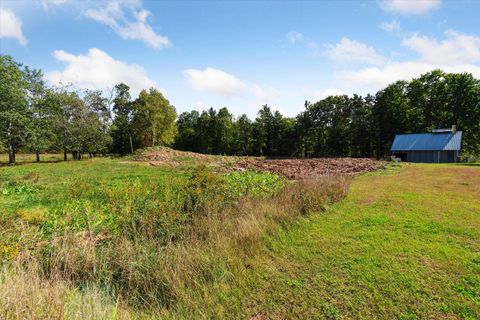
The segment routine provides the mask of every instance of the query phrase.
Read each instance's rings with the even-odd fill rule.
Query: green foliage
[[[461,154],[460,158],[460,162],[469,163],[480,163],[480,154],[473,154],[466,152],[465,152]]]
[[[339,319],[338,312],[334,306],[330,304],[326,303],[322,304],[322,310],[327,320],[334,320]]]
[[[130,93],[129,92],[130,88],[122,83],[117,85],[116,85],[112,93],[114,95],[113,104],[113,111],[115,115],[115,118],[110,129],[110,133],[112,137],[112,149],[113,151],[122,155],[133,152],[133,123],[132,125],[134,111]]]
[[[201,165],[194,168],[188,181],[186,189],[186,195],[184,208],[187,212],[196,213],[205,213],[211,211],[215,211],[214,208],[220,208],[225,200],[224,198],[222,182],[220,176],[214,173],[205,165]]]
[[[113,112],[115,116],[110,130],[113,140],[112,151],[123,155],[134,152],[135,149],[149,147],[171,145],[177,132],[175,124],[176,113],[175,109],[165,97],[158,90],[151,88],[148,92],[145,90],[141,91],[139,96],[136,100],[132,101],[129,91],[131,89],[123,83],[116,86],[113,93],[115,96],[113,100]]]
[[[28,109],[28,91],[29,85],[26,72],[22,65],[14,61],[10,56],[0,55],[0,139],[4,144],[9,153],[9,163],[15,163],[15,154],[17,149],[24,145],[27,135],[29,110]]]
[[[277,175],[269,173],[248,171],[238,172],[233,172],[222,176],[214,173],[210,168],[204,165],[201,165],[194,168],[188,181],[186,189],[185,208],[186,212],[213,212],[225,207],[230,203],[245,197],[261,198],[274,196],[280,190],[285,186],[285,181]]]
[[[22,182],[11,181],[7,183],[6,183],[3,188],[1,192],[4,196],[12,195],[27,194],[31,194],[39,191],[39,187],[35,185],[30,183]]]
[[[175,121],[176,117],[176,113],[175,109],[165,97],[158,90],[151,88],[148,92],[144,90],[141,92],[138,98],[134,103],[135,112],[133,118],[134,131],[136,134],[141,147],[151,146],[152,147],[159,145],[163,146],[173,144],[176,131]]]
[[[225,193],[229,196],[237,199],[244,196],[263,197],[270,197],[277,193],[286,183],[284,179],[274,174],[263,172],[243,171],[241,172],[233,172],[224,176],[225,188]]]

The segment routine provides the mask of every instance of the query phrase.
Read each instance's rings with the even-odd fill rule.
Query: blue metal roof
[[[447,133],[433,133],[411,134],[404,134],[396,135],[391,148],[391,151],[431,151],[454,150],[460,150],[461,146],[462,134],[461,130],[454,133],[451,132]]]

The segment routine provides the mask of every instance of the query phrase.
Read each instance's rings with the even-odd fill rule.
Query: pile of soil
[[[298,159],[271,159],[249,158],[244,158],[235,164],[235,168],[239,170],[249,170],[266,171],[282,175],[289,179],[300,179],[317,176],[340,175],[351,175],[363,172],[376,170],[383,166],[382,162],[366,158],[320,158]]]
[[[215,155],[209,155],[186,151],[182,151],[173,149],[166,147],[157,147],[151,148],[145,150],[134,158],[134,161],[147,162],[153,166],[169,165],[167,166],[177,165],[183,162],[195,163],[199,163],[201,162],[210,165],[218,166],[233,160],[228,160],[235,157],[230,157]]]

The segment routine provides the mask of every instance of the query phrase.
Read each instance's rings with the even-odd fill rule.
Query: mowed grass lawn
[[[480,319],[480,166],[404,164],[401,168],[392,167],[383,171],[364,175],[354,179],[348,197],[332,207],[324,214],[303,219],[278,235],[272,236],[266,248],[253,262],[244,306],[246,315],[259,319],[474,319]]]

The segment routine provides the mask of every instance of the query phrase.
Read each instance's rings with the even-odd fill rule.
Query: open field
[[[398,165],[354,177],[346,198],[351,178],[333,176],[293,182],[271,172],[233,171],[239,158],[178,153],[172,151],[152,163],[151,159],[99,158],[53,163],[28,163],[13,167],[0,167],[0,258],[4,268],[0,273],[0,318],[103,319],[190,319],[194,318],[257,319],[478,319],[480,315],[480,167],[461,165]]]
[[[217,174],[207,166],[183,158],[179,165],[152,166],[144,162],[135,162],[128,158],[94,158],[85,160],[53,163],[27,163],[16,166],[5,166],[0,169],[0,258],[4,268],[0,275],[0,316],[6,319],[29,318],[62,319],[67,311],[68,318],[111,318],[113,313],[118,318],[163,318],[218,317],[226,312],[222,304],[226,293],[233,289],[234,280],[248,268],[242,262],[257,250],[262,238],[300,215],[318,211],[343,197],[347,192],[348,178],[333,178],[293,184],[274,174],[246,171]]]
[[[316,318],[347,319],[480,319],[480,166],[406,164],[400,168],[395,168],[354,178],[348,198],[333,206],[325,215],[316,215],[300,220],[291,227],[273,236],[255,262],[250,277],[250,292],[245,302],[246,314],[257,314],[256,319]]]

